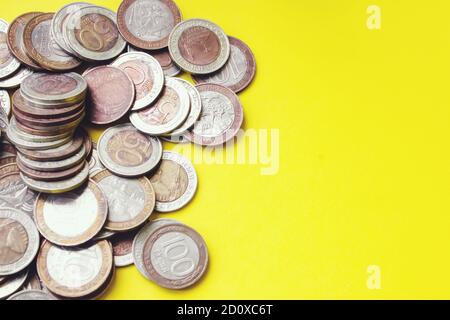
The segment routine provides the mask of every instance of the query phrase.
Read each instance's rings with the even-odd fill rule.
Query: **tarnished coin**
[[[10,97],[7,91],[3,90],[0,90],[0,108],[9,116],[11,113],[11,102]]]
[[[164,75],[168,77],[174,77],[180,74],[181,70],[173,61],[167,48],[146,52],[156,59],[162,67]],[[137,49],[129,45],[128,48],[128,52],[144,52],[140,49]]]
[[[135,47],[147,50],[153,50],[167,47],[170,33],[173,29],[182,19],[181,13],[177,5],[171,0],[124,0],[119,7],[117,15],[117,23],[120,32],[125,39]]]
[[[22,124],[31,128],[42,129],[50,131],[53,131],[53,129],[58,129],[66,127],[64,126],[69,126],[73,123],[78,121],[79,119],[84,117],[85,113],[84,107],[82,108],[76,113],[68,116],[57,118],[52,118],[30,117],[22,113],[18,108],[14,108],[13,113],[16,120]]]
[[[24,48],[29,57],[37,64],[43,68],[48,70],[61,71],[71,70],[79,66],[81,62],[72,56],[63,51],[54,40],[51,34],[51,26],[53,17],[53,13],[48,13],[46,14],[38,15],[30,20],[25,27],[23,35]]]
[[[33,217],[33,211],[36,199],[38,195],[37,193],[27,187],[20,176],[20,172],[16,164],[14,163],[0,167],[0,209],[12,209],[20,211],[26,214],[30,217]]]
[[[188,226],[177,224],[162,227],[153,232],[145,242],[143,253],[144,266],[146,273],[152,281],[165,288],[172,289],[183,289],[191,286],[197,283],[202,277],[207,270],[208,262],[208,252],[206,244],[202,237],[194,230]]]
[[[95,175],[91,179],[97,183],[103,192],[107,200],[109,209],[108,216],[105,226],[106,230],[117,231],[128,231],[136,228],[148,221],[155,207],[155,200],[156,202],[155,192],[149,180],[144,177],[137,179],[123,178],[114,175],[107,170],[103,170]]]
[[[0,88],[7,89],[11,89],[19,87],[24,80],[34,72],[30,68],[21,67],[18,71],[11,76],[11,77],[0,80]]]
[[[25,301],[40,301],[53,300],[57,300],[55,297],[44,291],[36,290],[25,290],[20,292],[19,292],[11,296],[8,300]]]
[[[16,292],[22,287],[24,283],[27,278],[27,272],[25,271],[23,272],[18,274],[11,277],[8,277],[4,283],[0,284],[0,299],[4,299],[8,297]]]
[[[79,174],[72,178],[67,180],[54,182],[47,182],[34,180],[27,177],[21,173],[21,177],[27,186],[33,190],[40,192],[52,194],[57,194],[66,193],[73,190],[78,188],[88,180],[89,176],[89,165],[86,163],[84,168]]]
[[[200,19],[191,19],[179,23],[173,30],[170,36],[169,43],[169,50],[172,57],[176,64],[184,70],[194,74],[208,74],[217,71],[225,65],[230,55],[230,44],[227,36],[223,30],[215,24],[209,21]]]
[[[164,74],[160,65],[156,59],[146,53],[138,52],[133,53],[127,53],[120,56],[112,65],[119,68],[127,73],[127,74],[132,80],[136,88],[136,99],[132,108],[133,112],[147,107],[155,101],[161,93],[164,86]]]
[[[137,232],[135,230],[134,232],[120,233],[114,236],[111,241],[113,247],[114,261],[116,267],[124,267],[129,266],[134,264],[132,249],[133,241]]]
[[[202,112],[199,120],[195,125],[193,129],[185,135],[191,141],[199,145],[210,146],[216,146],[224,144],[235,137],[241,128],[244,118],[242,106],[236,94],[228,88],[214,84],[203,84],[196,87],[200,93],[202,100]]]
[[[161,95],[155,104],[148,108],[132,113],[130,117],[131,122],[139,131],[152,135],[163,135],[171,132],[180,127],[186,120],[190,112],[190,101],[188,93],[183,84],[181,84],[177,79],[166,77],[165,86]]]
[[[73,167],[63,170],[56,171],[52,172],[48,171],[42,171],[36,170],[29,168],[18,158],[16,161],[21,173],[29,178],[40,181],[45,182],[55,182],[69,179],[77,175],[84,167],[86,163],[84,162],[78,164]]]
[[[0,19],[0,79],[7,77],[11,75],[18,70],[20,66],[20,62],[12,55],[8,47],[7,43],[7,39],[8,23],[2,19]]]
[[[190,112],[188,118],[182,126],[171,133],[170,136],[180,136],[193,127],[199,118],[202,110],[202,103],[200,95],[196,88],[187,81],[182,79],[176,78],[176,80],[182,84],[185,88],[189,95],[190,101]]]
[[[124,124],[106,130],[100,138],[98,144],[99,158],[103,165],[110,171],[120,176],[127,177],[136,177],[144,175],[148,173],[158,165],[162,157],[163,150],[162,145],[159,139],[141,133],[130,124]]]
[[[103,227],[107,218],[108,212],[108,203],[104,194],[98,185],[94,181],[90,181],[87,185],[74,191],[59,195],[39,194],[34,211],[36,224],[40,232],[46,239],[55,244],[65,246],[77,246],[85,243],[92,239]]]
[[[72,73],[57,74],[43,73],[36,73],[26,78],[22,83],[21,90],[22,95],[30,101],[39,103],[41,102],[46,103],[50,102],[54,104],[67,102],[76,103],[81,101],[85,98],[87,89],[87,84],[84,78],[77,74],[72,72]]]
[[[63,34],[66,42],[75,54],[84,60],[91,61],[106,61],[116,57],[125,49],[126,43],[118,31],[116,23],[116,14],[112,11],[102,7],[92,6],[83,7],[71,14],[65,21],[63,25]]]
[[[242,41],[233,37],[229,37],[231,52],[230,57],[224,67],[215,73],[207,75],[194,75],[193,78],[197,83],[212,83],[221,85],[227,87],[236,93],[238,93],[242,91],[250,85],[254,78],[256,73],[256,63],[255,58],[250,48]]]
[[[43,69],[33,61],[26,53],[23,38],[24,31],[27,24],[31,20],[37,16],[43,14],[40,12],[29,12],[31,13],[26,13],[16,18],[10,25],[8,31],[7,43],[10,50],[15,57],[26,66],[36,70]]]
[[[156,194],[156,210],[159,212],[171,212],[176,211],[187,205],[193,198],[197,190],[198,184],[198,179],[195,169],[191,163],[181,155],[173,152],[164,151],[162,161],[156,173],[150,179]]]
[[[57,161],[47,161],[45,162],[41,161],[37,161],[27,158],[23,155],[19,153],[17,157],[20,162],[30,169],[35,170],[47,172],[55,172],[69,169],[81,163],[86,157],[86,149],[84,145],[78,153],[66,159],[61,160]]]
[[[5,276],[15,274],[23,270],[31,264],[38,252],[40,239],[39,233],[32,219],[26,214],[20,211],[12,209],[0,209],[0,242],[2,245],[2,250],[0,250],[0,276]]]
[[[112,66],[101,66],[90,70],[83,75],[88,84],[89,90],[87,103],[89,107],[89,121],[95,124],[110,124],[122,118],[130,109],[134,103],[135,95],[135,89],[133,81],[130,78],[123,70]]]
[[[89,295],[95,292],[106,283],[111,274],[113,263],[113,257],[110,244],[106,241],[101,241],[89,247],[75,248],[64,248],[53,245],[49,242],[44,243],[39,253],[37,265],[39,275],[47,288],[53,293],[66,298],[81,298]]]

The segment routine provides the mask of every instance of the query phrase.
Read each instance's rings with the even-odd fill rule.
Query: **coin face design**
[[[11,53],[7,44],[7,36],[8,24],[4,20],[0,19],[0,78],[5,78],[12,74],[19,69],[20,63]]]
[[[181,69],[175,64],[171,57],[167,48],[163,48],[165,49],[154,50],[149,52],[149,54],[157,60],[162,68],[163,72],[166,77],[174,77],[180,74],[181,73]],[[129,45],[128,48],[128,52],[143,52],[138,49],[137,49]]]
[[[81,28],[75,30],[75,36],[77,40],[82,46],[88,50],[98,52],[105,52],[112,49],[119,38],[119,33],[115,26],[115,22],[106,16],[95,13],[90,13],[81,17],[80,24]],[[102,28],[101,38],[97,30]]]
[[[0,80],[0,88],[7,89],[11,89],[19,87],[24,80],[34,72],[32,70],[28,68],[22,67],[15,73],[11,76],[11,77]]]
[[[40,290],[25,290],[15,294],[9,298],[7,299],[9,300],[24,301],[38,301],[53,300],[57,300],[54,296],[50,295],[50,294]]]
[[[219,39],[214,32],[204,27],[199,26],[197,27],[193,27],[186,30],[182,33],[178,43],[179,49],[183,57],[189,62],[193,64],[206,65],[215,61],[220,53],[220,43]]]
[[[18,261],[24,254],[28,245],[28,237],[26,231],[21,224],[13,220],[9,219],[0,219],[0,264],[3,265],[7,264],[11,264]]]
[[[25,282],[27,278],[28,274],[28,272],[22,272],[18,274],[7,278],[4,282],[0,284],[0,299],[4,299],[13,294],[21,288]]]
[[[194,75],[193,78],[197,83],[212,83],[221,85],[229,88],[235,92],[238,93],[242,91],[251,84],[256,73],[256,63],[255,58],[250,48],[245,43],[238,39],[229,36],[229,38],[231,49],[230,57],[224,67],[215,73],[208,75]]]
[[[124,0],[118,10],[118,27],[121,33],[126,40],[133,45],[139,48],[147,50],[153,50],[167,47],[169,35],[173,29],[181,20],[181,14],[179,9],[175,3],[171,0]]]
[[[11,112],[11,101],[8,92],[3,90],[0,90],[0,107],[4,112],[7,116],[9,116]]]

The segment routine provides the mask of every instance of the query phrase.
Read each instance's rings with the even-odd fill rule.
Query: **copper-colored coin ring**
[[[30,117],[24,114],[17,108],[13,108],[13,113],[17,121],[17,118],[23,124],[31,128],[36,127],[43,127],[41,128],[49,127],[49,130],[55,128],[53,127],[58,127],[66,125],[74,122],[81,118],[85,113],[84,108],[80,109],[77,113],[64,117],[48,119],[44,119],[37,117]]]
[[[72,122],[65,125],[48,127],[28,124],[24,124],[21,119],[17,119],[16,123],[18,128],[23,131],[30,134],[42,136],[52,136],[62,134],[73,131],[77,128],[82,121],[85,115],[84,111],[81,116],[76,120]]]
[[[135,0],[124,0],[121,4],[118,10],[117,15],[117,24],[119,31],[126,41],[138,48],[146,50],[155,50],[164,48],[168,46],[168,43],[170,34],[163,38],[157,41],[147,41],[139,38],[132,33],[129,29],[126,23],[126,13],[129,8],[137,1]],[[160,2],[168,7],[173,17],[174,21],[174,26],[178,24],[182,20],[182,16],[180,10],[174,1],[170,0],[160,0]]]
[[[18,157],[17,160],[17,164],[21,172],[26,176],[34,180],[49,182],[60,181],[69,179],[77,175],[85,166],[87,162],[84,161],[71,168],[62,171],[52,172],[47,172],[35,170],[29,168],[24,164],[22,162]]]
[[[83,132],[84,138],[84,144],[86,151],[86,158],[89,159],[92,153],[93,147],[93,142],[88,132],[83,128],[79,128],[79,130]]]
[[[7,43],[10,50],[13,55],[22,63],[31,68],[35,70],[42,70],[42,68],[38,65],[31,59],[27,55],[24,49],[23,38],[23,32],[27,23],[34,18],[38,16],[44,14],[40,12],[29,12],[31,13],[26,13],[16,18],[10,25],[7,36]]]
[[[16,158],[18,157],[14,156],[12,156],[8,157],[0,158],[0,167],[1,167],[11,164],[15,164],[16,162]]]
[[[113,256],[110,244],[106,241],[99,241],[96,245],[100,246],[102,254],[102,262],[103,262],[97,277],[87,284],[75,289],[67,287],[57,283],[50,275],[47,266],[47,257],[50,250],[53,245],[50,242],[46,241],[42,244],[37,261],[37,267],[38,273],[44,284],[50,291],[60,296],[71,298],[78,298],[85,297],[97,291],[107,280],[110,277],[113,266]]]
[[[49,58],[44,56],[34,47],[33,40],[33,32],[37,26],[47,21],[52,21],[54,14],[52,13],[46,13],[35,17],[28,22],[24,30],[23,40],[24,42],[24,46],[29,57],[42,67],[48,70],[65,71],[73,69],[79,66],[81,62],[73,57],[63,62],[54,60],[50,60]],[[50,27],[48,36],[51,37],[51,25]]]

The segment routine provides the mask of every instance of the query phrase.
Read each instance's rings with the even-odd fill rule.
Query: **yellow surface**
[[[240,96],[245,107],[246,128],[280,129],[280,172],[273,176],[262,176],[258,165],[196,165],[199,175],[200,187],[194,202],[179,213],[168,215],[192,226],[204,236],[209,246],[211,261],[208,274],[198,286],[181,292],[164,290],[143,279],[134,267],[119,271],[113,288],[106,297],[110,299],[297,298],[450,298],[450,199],[449,195],[450,173],[450,93],[448,80],[450,76],[450,24],[448,17],[449,1],[407,1],[305,0],[299,1],[219,0],[178,0],[185,18],[204,17],[216,22],[230,34],[245,40],[255,53],[258,64],[258,76],[253,86]],[[50,0],[0,0],[2,17],[9,21],[21,13],[34,10],[53,11],[68,1]],[[366,25],[368,5],[377,4],[382,10],[382,30],[369,30]],[[381,290],[370,290],[367,286],[368,266],[379,266],[381,273]],[[120,1],[99,1],[94,2],[117,10]]]

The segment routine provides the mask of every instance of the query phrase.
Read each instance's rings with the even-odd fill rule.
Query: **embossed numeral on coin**
[[[189,248],[185,242],[185,238],[179,235],[163,243],[162,247],[164,248],[164,257],[174,262],[170,266],[170,272],[179,277],[183,277],[188,275],[194,271],[195,267],[195,263],[193,259],[187,257],[189,253]],[[182,252],[178,254],[172,255],[170,254],[177,248],[181,248]],[[179,266],[186,266],[184,270],[180,271],[177,271]]]

